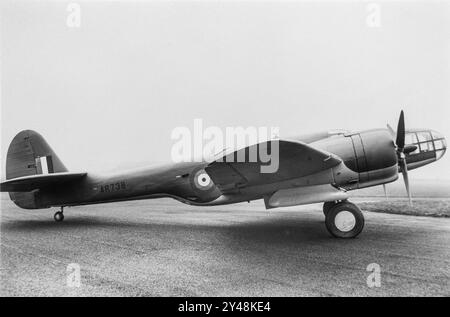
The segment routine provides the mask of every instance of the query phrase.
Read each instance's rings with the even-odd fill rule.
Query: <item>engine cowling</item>
[[[335,170],[335,178],[339,182],[339,186],[349,189],[353,189],[371,186],[388,182],[395,181],[398,177],[398,169],[396,152],[392,137],[388,130],[384,129],[372,130],[357,133],[351,133],[336,137],[332,137],[313,143],[312,145],[337,155],[343,160],[343,166]]]

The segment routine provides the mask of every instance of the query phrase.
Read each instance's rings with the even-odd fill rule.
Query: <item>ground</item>
[[[444,217],[450,217],[450,199],[420,199],[414,200],[411,206],[408,203],[406,199],[389,199],[385,201],[378,199],[377,200],[364,202],[358,204],[360,208],[367,211],[409,215],[421,216]]]
[[[19,209],[7,200],[3,200],[1,220],[1,296],[33,295],[46,296],[242,296],[408,296],[450,296],[450,219],[446,218],[406,216],[364,211],[366,225],[361,235],[356,239],[344,240],[332,238],[325,229],[321,205],[313,205],[266,211],[261,202],[204,208],[187,206],[169,199],[142,201],[66,208],[64,223],[55,223],[52,218],[55,210],[29,211]],[[380,287],[369,287],[367,281],[371,273],[366,270],[372,262],[380,266]],[[66,280],[71,273],[71,262],[80,265],[81,287],[69,287]]]

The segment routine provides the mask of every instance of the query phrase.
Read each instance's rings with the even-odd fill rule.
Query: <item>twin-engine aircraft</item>
[[[323,202],[326,228],[332,236],[340,238],[355,238],[364,228],[364,217],[359,208],[348,200],[348,191],[392,182],[398,179],[399,172],[403,175],[408,195],[411,202],[408,175],[408,171],[425,165],[440,159],[446,151],[446,142],[443,136],[434,131],[421,129],[405,130],[404,115],[402,110],[396,133],[391,128],[370,130],[353,133],[337,132],[320,133],[289,140],[266,141],[236,151],[212,162],[178,163],[156,168],[145,168],[109,175],[98,175],[85,172],[79,173],[69,172],[62,162],[40,134],[30,130],[22,131],[15,136],[8,149],[6,164],[6,180],[0,184],[2,192],[8,192],[12,201],[18,206],[25,209],[60,207],[53,217],[57,221],[63,221],[63,207],[131,200],[170,197],[190,205],[205,206],[228,204],[264,199],[266,209]],[[271,147],[272,142],[278,142],[279,166],[275,173],[261,173],[261,166],[265,164],[261,157],[252,162],[244,162],[233,159],[252,150]]]

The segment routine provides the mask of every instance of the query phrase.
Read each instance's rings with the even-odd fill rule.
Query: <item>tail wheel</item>
[[[55,213],[54,216],[54,220],[57,222],[62,222],[64,220],[64,216],[63,212],[59,211]]]
[[[364,225],[364,217],[360,209],[354,204],[346,201],[335,204],[333,207],[332,206],[326,214],[325,224],[327,229],[334,237],[341,238],[354,238],[360,234],[363,229]]]

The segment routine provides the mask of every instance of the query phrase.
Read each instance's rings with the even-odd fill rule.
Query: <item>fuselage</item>
[[[388,129],[377,129],[353,133],[338,133],[313,140],[299,137],[297,141],[303,141],[318,149],[331,153],[342,159],[342,163],[326,171],[284,181],[280,183],[237,189],[231,193],[222,193],[209,178],[207,187],[202,184],[202,178],[206,176],[205,168],[209,162],[174,163],[162,166],[136,169],[106,175],[102,174],[89,173],[79,182],[60,186],[47,191],[42,189],[35,198],[39,209],[54,206],[68,206],[152,198],[171,197],[187,204],[200,205],[211,205],[226,204],[261,199],[281,189],[328,184],[340,189],[351,190],[383,184],[395,181],[398,177],[398,161],[392,136]],[[435,161],[445,152],[445,139],[434,131],[424,131],[413,130],[408,133],[417,149],[407,155],[408,168],[413,169]],[[430,137],[424,141],[419,141],[419,135],[423,132]]]

